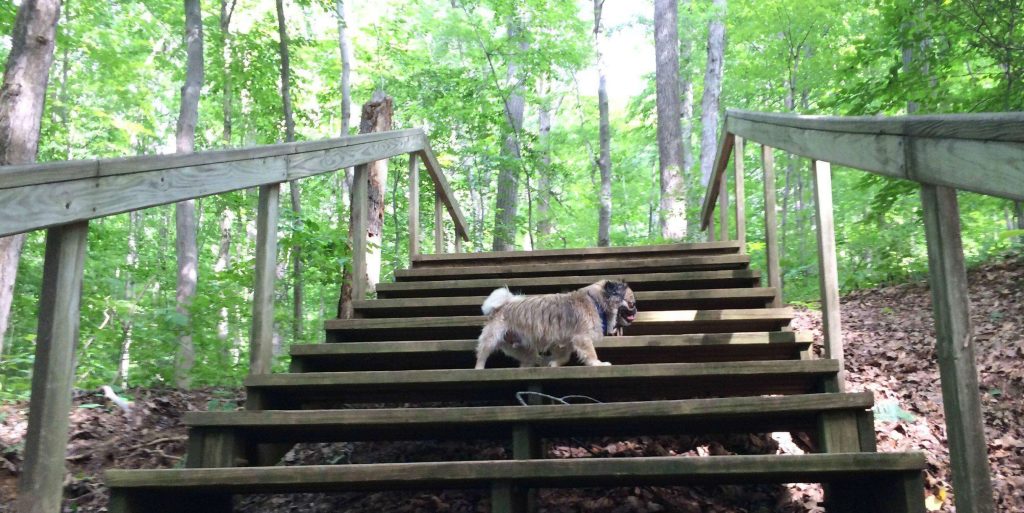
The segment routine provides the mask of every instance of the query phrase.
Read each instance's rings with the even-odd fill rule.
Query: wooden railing
[[[435,251],[444,252],[442,222],[445,209],[453,221],[457,251],[469,236],[466,223],[423,131],[415,129],[368,134],[320,141],[281,144],[229,150],[103,160],[57,162],[0,168],[0,237],[45,228],[47,233],[28,427],[25,448],[22,494],[50,501],[61,495],[74,369],[74,354],[78,339],[79,309],[89,220],[110,215],[259,186],[253,315],[250,345],[250,374],[269,373],[272,365],[273,299],[277,250],[278,213],[281,183],[354,167],[351,237],[353,241],[353,299],[366,297],[367,199],[367,163],[407,154],[410,160],[409,248],[412,255],[419,253],[418,207],[419,203],[418,160],[423,162],[435,186]]]
[[[714,240],[714,210],[719,209],[719,239],[730,239],[726,167],[733,154],[736,239],[745,242],[744,181],[743,156],[744,139],[760,143],[765,201],[764,227],[768,284],[781,290],[777,226],[773,150],[777,149],[812,160],[825,356],[843,361],[843,352],[831,184],[831,163],[882,175],[914,181],[920,184],[929,262],[929,277],[933,299],[939,364],[957,510],[979,513],[994,511],[975,360],[956,191],[963,190],[1014,200],[1024,200],[1024,113],[888,117],[831,117],[786,115],[729,110],[702,208],[701,227]],[[836,391],[844,387],[841,373],[834,384]]]

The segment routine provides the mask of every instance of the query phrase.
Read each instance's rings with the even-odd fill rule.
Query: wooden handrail
[[[416,153],[422,157],[459,234],[468,241],[468,227],[425,135],[420,128],[351,136],[325,140],[193,153],[48,163],[0,167],[0,202],[5,213],[0,219],[0,236],[4,236],[216,194],[299,179],[409,153]]]

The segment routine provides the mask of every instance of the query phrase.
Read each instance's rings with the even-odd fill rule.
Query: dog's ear
[[[604,290],[605,295],[610,297],[615,296],[620,296],[624,295],[626,290],[629,287],[623,282],[610,280],[606,282],[605,281]]]

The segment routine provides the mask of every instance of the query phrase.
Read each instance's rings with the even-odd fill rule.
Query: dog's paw
[[[587,363],[588,366],[608,366],[613,365],[609,362],[601,361],[592,361]]]

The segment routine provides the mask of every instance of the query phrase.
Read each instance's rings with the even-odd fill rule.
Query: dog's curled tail
[[[489,315],[499,308],[510,302],[514,301],[521,296],[518,296],[512,293],[507,287],[502,287],[504,288],[495,289],[488,297],[482,305],[482,310],[485,315]]]

